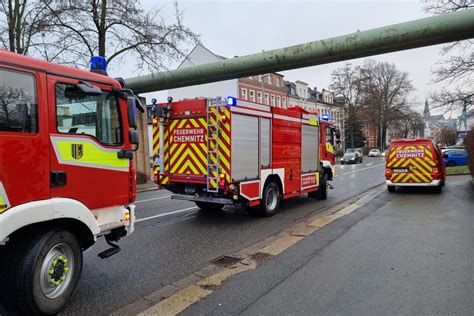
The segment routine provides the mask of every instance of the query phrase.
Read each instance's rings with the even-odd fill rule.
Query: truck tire
[[[319,180],[319,188],[317,191],[308,193],[308,197],[315,198],[319,200],[323,200],[327,199],[327,195],[328,187],[327,183],[328,179],[328,176],[326,172],[323,172]]]
[[[259,215],[263,217],[269,217],[275,215],[278,211],[280,203],[281,197],[279,186],[274,182],[270,182],[265,186],[261,203],[259,210]]]
[[[217,212],[222,211],[224,204],[213,203],[205,202],[195,202],[196,206],[200,208],[200,209],[204,211]]]
[[[394,193],[396,191],[396,187],[394,186],[387,186],[387,189],[389,193]]]
[[[442,185],[440,182],[440,184],[434,187],[433,188],[434,193],[440,194],[442,191]]]
[[[14,315],[19,314],[45,314],[49,315],[56,314],[64,309],[74,294],[82,269],[83,260],[81,247],[76,237],[70,232],[63,229],[52,228],[42,231],[37,231],[29,238],[22,236],[21,240],[13,241],[8,250],[9,258],[3,265],[2,278],[2,302],[6,300],[5,308]]]

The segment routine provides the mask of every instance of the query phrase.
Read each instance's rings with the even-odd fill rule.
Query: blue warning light
[[[236,98],[234,97],[228,96],[226,99],[227,105],[231,106],[235,106],[237,102]]]
[[[329,114],[325,114],[327,113],[323,114],[322,113],[321,119],[327,121],[329,121]]]
[[[90,60],[90,71],[92,72],[106,75],[107,73],[106,69],[107,67],[107,62],[105,57],[99,56],[92,56]]]

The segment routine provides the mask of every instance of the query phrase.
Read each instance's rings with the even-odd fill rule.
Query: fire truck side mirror
[[[138,127],[137,122],[137,115],[136,98],[133,96],[128,96],[127,99],[128,117],[128,121],[130,128],[134,128],[135,129]]]
[[[130,131],[129,132],[129,139],[131,144],[134,144],[138,145],[139,143],[139,136],[138,131],[134,130]]]

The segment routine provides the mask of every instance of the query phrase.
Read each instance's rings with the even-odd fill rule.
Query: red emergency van
[[[441,192],[442,188],[446,180],[446,174],[445,165],[442,153],[440,149],[432,139],[424,138],[416,139],[397,139],[392,141],[390,147],[386,160],[386,168],[385,172],[387,188],[389,192],[394,192],[397,187],[403,187],[426,186],[434,187],[437,192]]]

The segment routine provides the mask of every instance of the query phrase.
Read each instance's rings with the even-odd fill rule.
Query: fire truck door
[[[48,119],[46,106],[45,81],[45,75],[39,72],[30,71],[10,66],[0,66],[0,207],[0,214],[6,211],[10,207],[33,201],[46,199],[50,198],[49,177],[49,154]]]
[[[77,200],[84,204],[90,209],[126,204],[129,200],[130,184],[130,173],[129,168],[130,160],[118,157],[118,152],[124,148],[124,138],[125,114],[121,113],[118,96],[112,92],[109,86],[91,83],[96,88],[83,90],[78,81],[49,76],[48,81],[48,87],[51,110],[50,120],[51,130],[51,166],[52,170],[51,183],[51,193],[53,197],[65,197]]]

